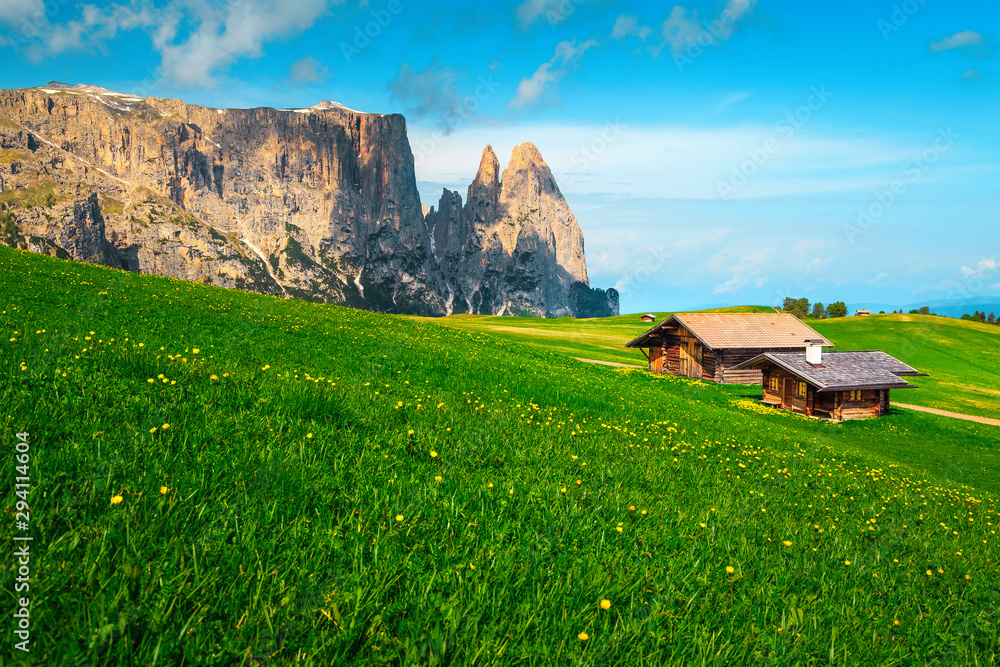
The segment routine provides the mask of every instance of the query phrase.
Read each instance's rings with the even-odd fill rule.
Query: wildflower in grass
[[[964,578],[967,580],[971,580],[971,576],[968,574],[966,574]]]
[[[727,573],[731,575],[735,573],[735,571],[734,567],[730,566],[726,566],[725,569]]]
[[[893,622],[894,627],[895,626],[899,626],[900,625],[900,621],[897,619],[896,618]]]
[[[586,641],[589,639],[589,635],[584,632],[582,632],[578,634],[578,638],[582,641]]]
[[[440,483],[444,480],[443,479],[441,476],[435,476],[434,478],[435,482]]]
[[[151,378],[150,378],[146,381],[151,384],[155,383],[155,379]]]
[[[784,546],[789,547],[791,547],[793,543],[790,541],[786,540],[784,541],[783,542]]]
[[[926,572],[926,574],[928,577],[932,577],[933,575],[933,574],[932,570],[928,569]]]
[[[218,376],[214,374],[210,376],[210,378],[212,381],[216,381],[218,380]]]
[[[400,514],[397,514],[395,518],[397,522],[401,522],[404,520],[404,516]]]
[[[851,561],[849,560],[845,560],[845,564],[846,566],[850,566],[851,565]]]
[[[122,502],[124,498],[120,495],[117,494],[111,498],[111,504],[116,505]]]
[[[635,511],[635,506],[633,505],[628,507],[629,511]]]
[[[151,434],[156,432],[158,430],[157,427],[152,427],[149,431]]]
[[[306,438],[308,439],[312,439],[313,435],[311,432],[309,433],[307,433]]]
[[[165,423],[162,425],[162,429],[165,430],[166,430],[170,428],[170,424],[169,423]]]
[[[200,349],[198,348],[193,348],[192,351],[193,354],[198,354],[200,351]]]
[[[600,605],[602,609],[607,610],[611,607],[611,603],[608,599],[605,599],[601,600]]]
[[[944,572],[944,570],[940,568],[939,567],[938,572],[939,574],[943,574]]]
[[[436,458],[438,455],[439,454],[435,451],[431,450],[429,453],[431,458]]]
[[[407,434],[411,436],[414,435],[414,431],[413,429],[409,429]]]
[[[161,495],[166,495],[169,491],[169,487],[165,486],[161,486],[160,491]]]

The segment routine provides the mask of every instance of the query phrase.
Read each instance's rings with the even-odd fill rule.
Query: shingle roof
[[[736,369],[747,368],[769,361],[779,366],[815,386],[820,392],[856,389],[913,388],[899,375],[925,375],[881,351],[849,351],[845,352],[823,352],[821,364],[817,366],[807,363],[805,354],[783,353],[764,353],[737,366]]]
[[[627,344],[626,347],[647,347],[662,329],[675,322],[681,324],[710,349],[753,349],[805,347],[805,339],[823,340],[823,347],[833,347],[832,343],[793,315],[785,313],[681,313],[670,317]]]

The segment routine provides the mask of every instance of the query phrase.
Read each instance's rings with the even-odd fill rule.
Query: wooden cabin
[[[760,403],[806,415],[839,421],[880,417],[887,413],[890,403],[890,390],[895,389],[916,388],[906,382],[902,377],[925,375],[881,351],[822,352],[821,341],[808,341],[805,353],[764,353],[741,364],[741,368],[758,370],[762,373],[763,393]]]
[[[856,309],[856,316],[861,317],[867,317],[871,315],[871,313],[870,309]]]
[[[762,374],[758,368],[737,368],[741,364],[766,352],[801,352],[806,339],[821,339],[824,346],[833,347],[831,343],[791,314],[775,313],[683,313],[673,315],[630,342],[625,346],[642,349],[648,360],[648,369],[655,373],[664,373],[721,383],[744,384],[762,384]]]
[[[656,316],[652,314],[646,314],[641,316],[641,321],[644,322],[654,322],[656,318]]]

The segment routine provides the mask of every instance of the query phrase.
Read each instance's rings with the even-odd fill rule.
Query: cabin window
[[[858,401],[862,400],[862,390],[852,390],[848,393],[850,394],[849,400],[854,401]]]
[[[807,394],[807,383],[800,381],[796,383],[796,395],[800,397],[805,397]]]
[[[769,384],[768,389],[773,392],[778,392],[780,389],[780,378],[772,375],[769,379]]]

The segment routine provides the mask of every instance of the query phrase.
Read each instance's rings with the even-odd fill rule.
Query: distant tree
[[[783,306],[783,311],[790,313],[801,319],[805,319],[809,314],[809,309],[810,303],[808,299],[802,298],[797,299],[789,297],[784,299]]]
[[[847,313],[847,309],[846,304],[842,301],[838,301],[832,303],[826,307],[826,316],[830,318],[846,317]]]
[[[931,314],[928,306],[924,306],[919,309],[919,314]]]
[[[988,317],[986,321],[986,323],[991,325],[995,325],[997,322],[995,314],[991,312]]]
[[[885,311],[880,309],[879,314],[885,314]]]
[[[967,313],[962,315],[960,319],[968,321],[978,321],[978,317]]]
[[[813,306],[812,313],[812,317],[815,319],[823,319],[825,311],[822,302],[816,302]]]

